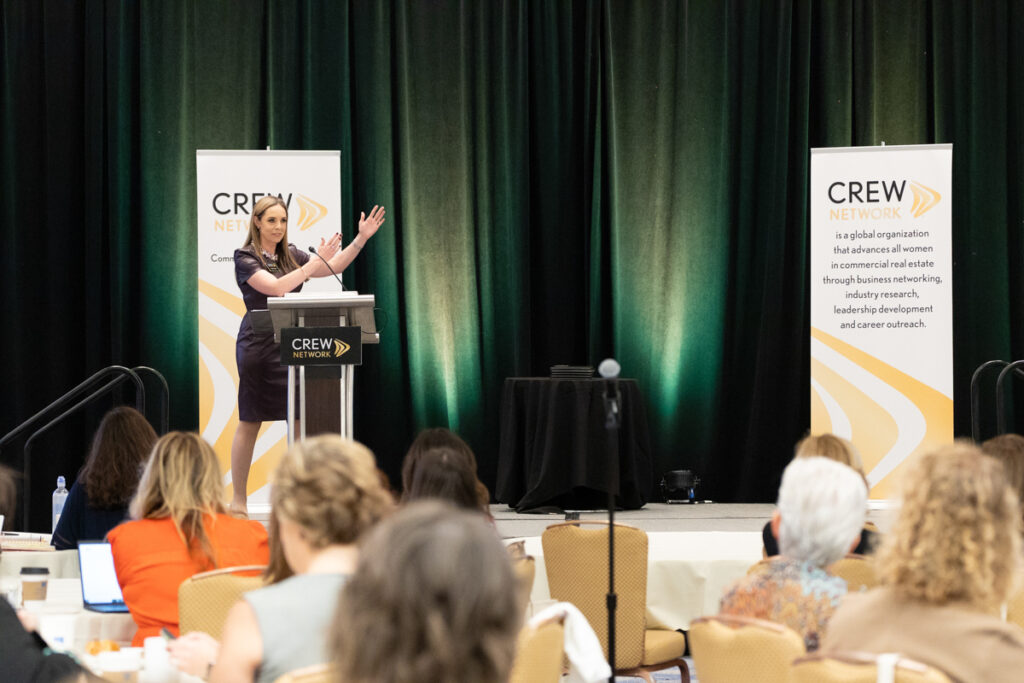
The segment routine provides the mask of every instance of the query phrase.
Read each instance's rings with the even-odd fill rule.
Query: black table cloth
[[[521,512],[546,508],[575,509],[600,509],[607,505],[609,451],[603,398],[606,382],[600,379],[577,380],[538,378],[508,378],[504,383],[501,407],[501,426],[496,498]],[[635,380],[623,379],[618,381],[621,398],[621,426],[619,431],[617,504],[622,509],[639,509],[650,499],[652,487],[650,440],[644,403]]]

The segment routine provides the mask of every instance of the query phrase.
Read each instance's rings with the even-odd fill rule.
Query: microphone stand
[[[608,471],[608,482],[609,558],[608,562],[609,586],[606,602],[608,617],[608,649],[611,672],[608,683],[615,683],[615,615],[617,607],[617,595],[615,591],[614,576],[614,517],[616,492],[618,488],[618,453],[619,431],[621,424],[619,388],[617,378],[613,378],[610,382],[615,391],[609,395],[609,383],[607,379],[603,398],[606,416],[605,427],[607,433],[609,466]]]
[[[344,291],[345,288],[337,273],[332,268],[327,260],[323,258],[313,246],[308,247],[309,252],[315,255],[325,264],[328,269],[339,283],[339,284]]]

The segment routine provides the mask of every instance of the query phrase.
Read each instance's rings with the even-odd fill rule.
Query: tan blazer
[[[995,616],[969,610],[965,605],[932,606],[914,601],[899,601],[891,589],[883,587],[863,593],[846,595],[831,619],[819,651],[823,653],[840,650],[853,650],[874,653],[897,652],[937,668],[961,683],[1018,683],[1024,679],[1024,630],[1013,624],[1006,623]]]

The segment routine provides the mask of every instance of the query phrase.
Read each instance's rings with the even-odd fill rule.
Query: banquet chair
[[[700,617],[692,622],[688,636],[696,674],[701,683],[732,683],[738,681],[758,681],[762,683],[790,683],[792,661],[806,653],[803,637],[788,627],[775,622],[747,617],[727,615]]]
[[[525,614],[531,599],[531,595],[535,577],[536,569],[535,557],[525,555],[512,560],[513,569],[516,577],[518,603],[521,613]]]
[[[332,664],[318,664],[289,672],[275,679],[274,683],[334,683],[337,676],[336,666]]]
[[[1006,615],[1005,620],[1010,623],[1014,623],[1024,628],[1024,589],[1020,589],[1011,595],[1006,604]]]
[[[849,593],[859,592],[873,588],[879,585],[879,581],[876,571],[873,557],[856,554],[849,554],[827,568],[829,572],[844,579],[847,583]]]
[[[262,573],[266,567],[261,565],[249,565],[223,568],[196,574],[182,582],[178,591],[179,630],[183,634],[193,631],[204,632],[219,640],[229,610],[241,597],[243,593],[263,587],[265,583]]]
[[[564,633],[564,615],[558,615],[535,625],[523,627],[519,635],[509,683],[558,683],[561,678],[563,667]]]
[[[646,628],[646,607],[648,548],[648,537],[644,531],[617,523],[614,527],[615,557],[615,587],[618,598],[615,617],[616,655],[612,667],[616,675],[640,677],[652,682],[650,672],[675,667],[679,669],[682,683],[689,682],[688,666],[683,658],[686,647],[686,637],[676,631]],[[550,526],[542,534],[544,559],[551,597],[555,600],[569,602],[576,606],[585,617],[596,634],[604,652],[608,658],[608,627],[606,601],[608,590],[608,554],[609,528],[606,521],[574,521]],[[594,525],[602,528],[584,529],[582,525]]]
[[[894,683],[950,683],[950,679],[940,671],[917,661],[896,655],[890,661],[892,677],[883,679],[879,674],[886,672],[886,660],[884,655],[855,652],[832,652],[827,654],[817,653],[798,658],[793,663],[792,671],[794,683],[875,683],[879,680],[888,680]]]

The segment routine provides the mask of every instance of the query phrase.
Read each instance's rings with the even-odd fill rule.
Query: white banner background
[[[811,150],[811,433],[831,432],[852,440],[862,455],[873,498],[893,497],[898,468],[909,456],[953,439],[952,276],[952,144]]]
[[[319,244],[321,238],[341,230],[340,151],[260,151],[198,150],[196,154],[197,174],[198,243],[200,433],[215,447],[226,481],[230,485],[230,446],[238,423],[237,396],[238,379],[235,358],[235,341],[245,308],[234,277],[233,251],[242,246],[247,236],[251,207],[260,197],[269,194],[280,196],[289,206],[288,240],[303,250]],[[258,439],[248,483],[250,505],[268,503],[267,478],[287,446],[285,422],[265,423]],[[337,289],[337,282],[320,279],[305,284],[304,291]]]

